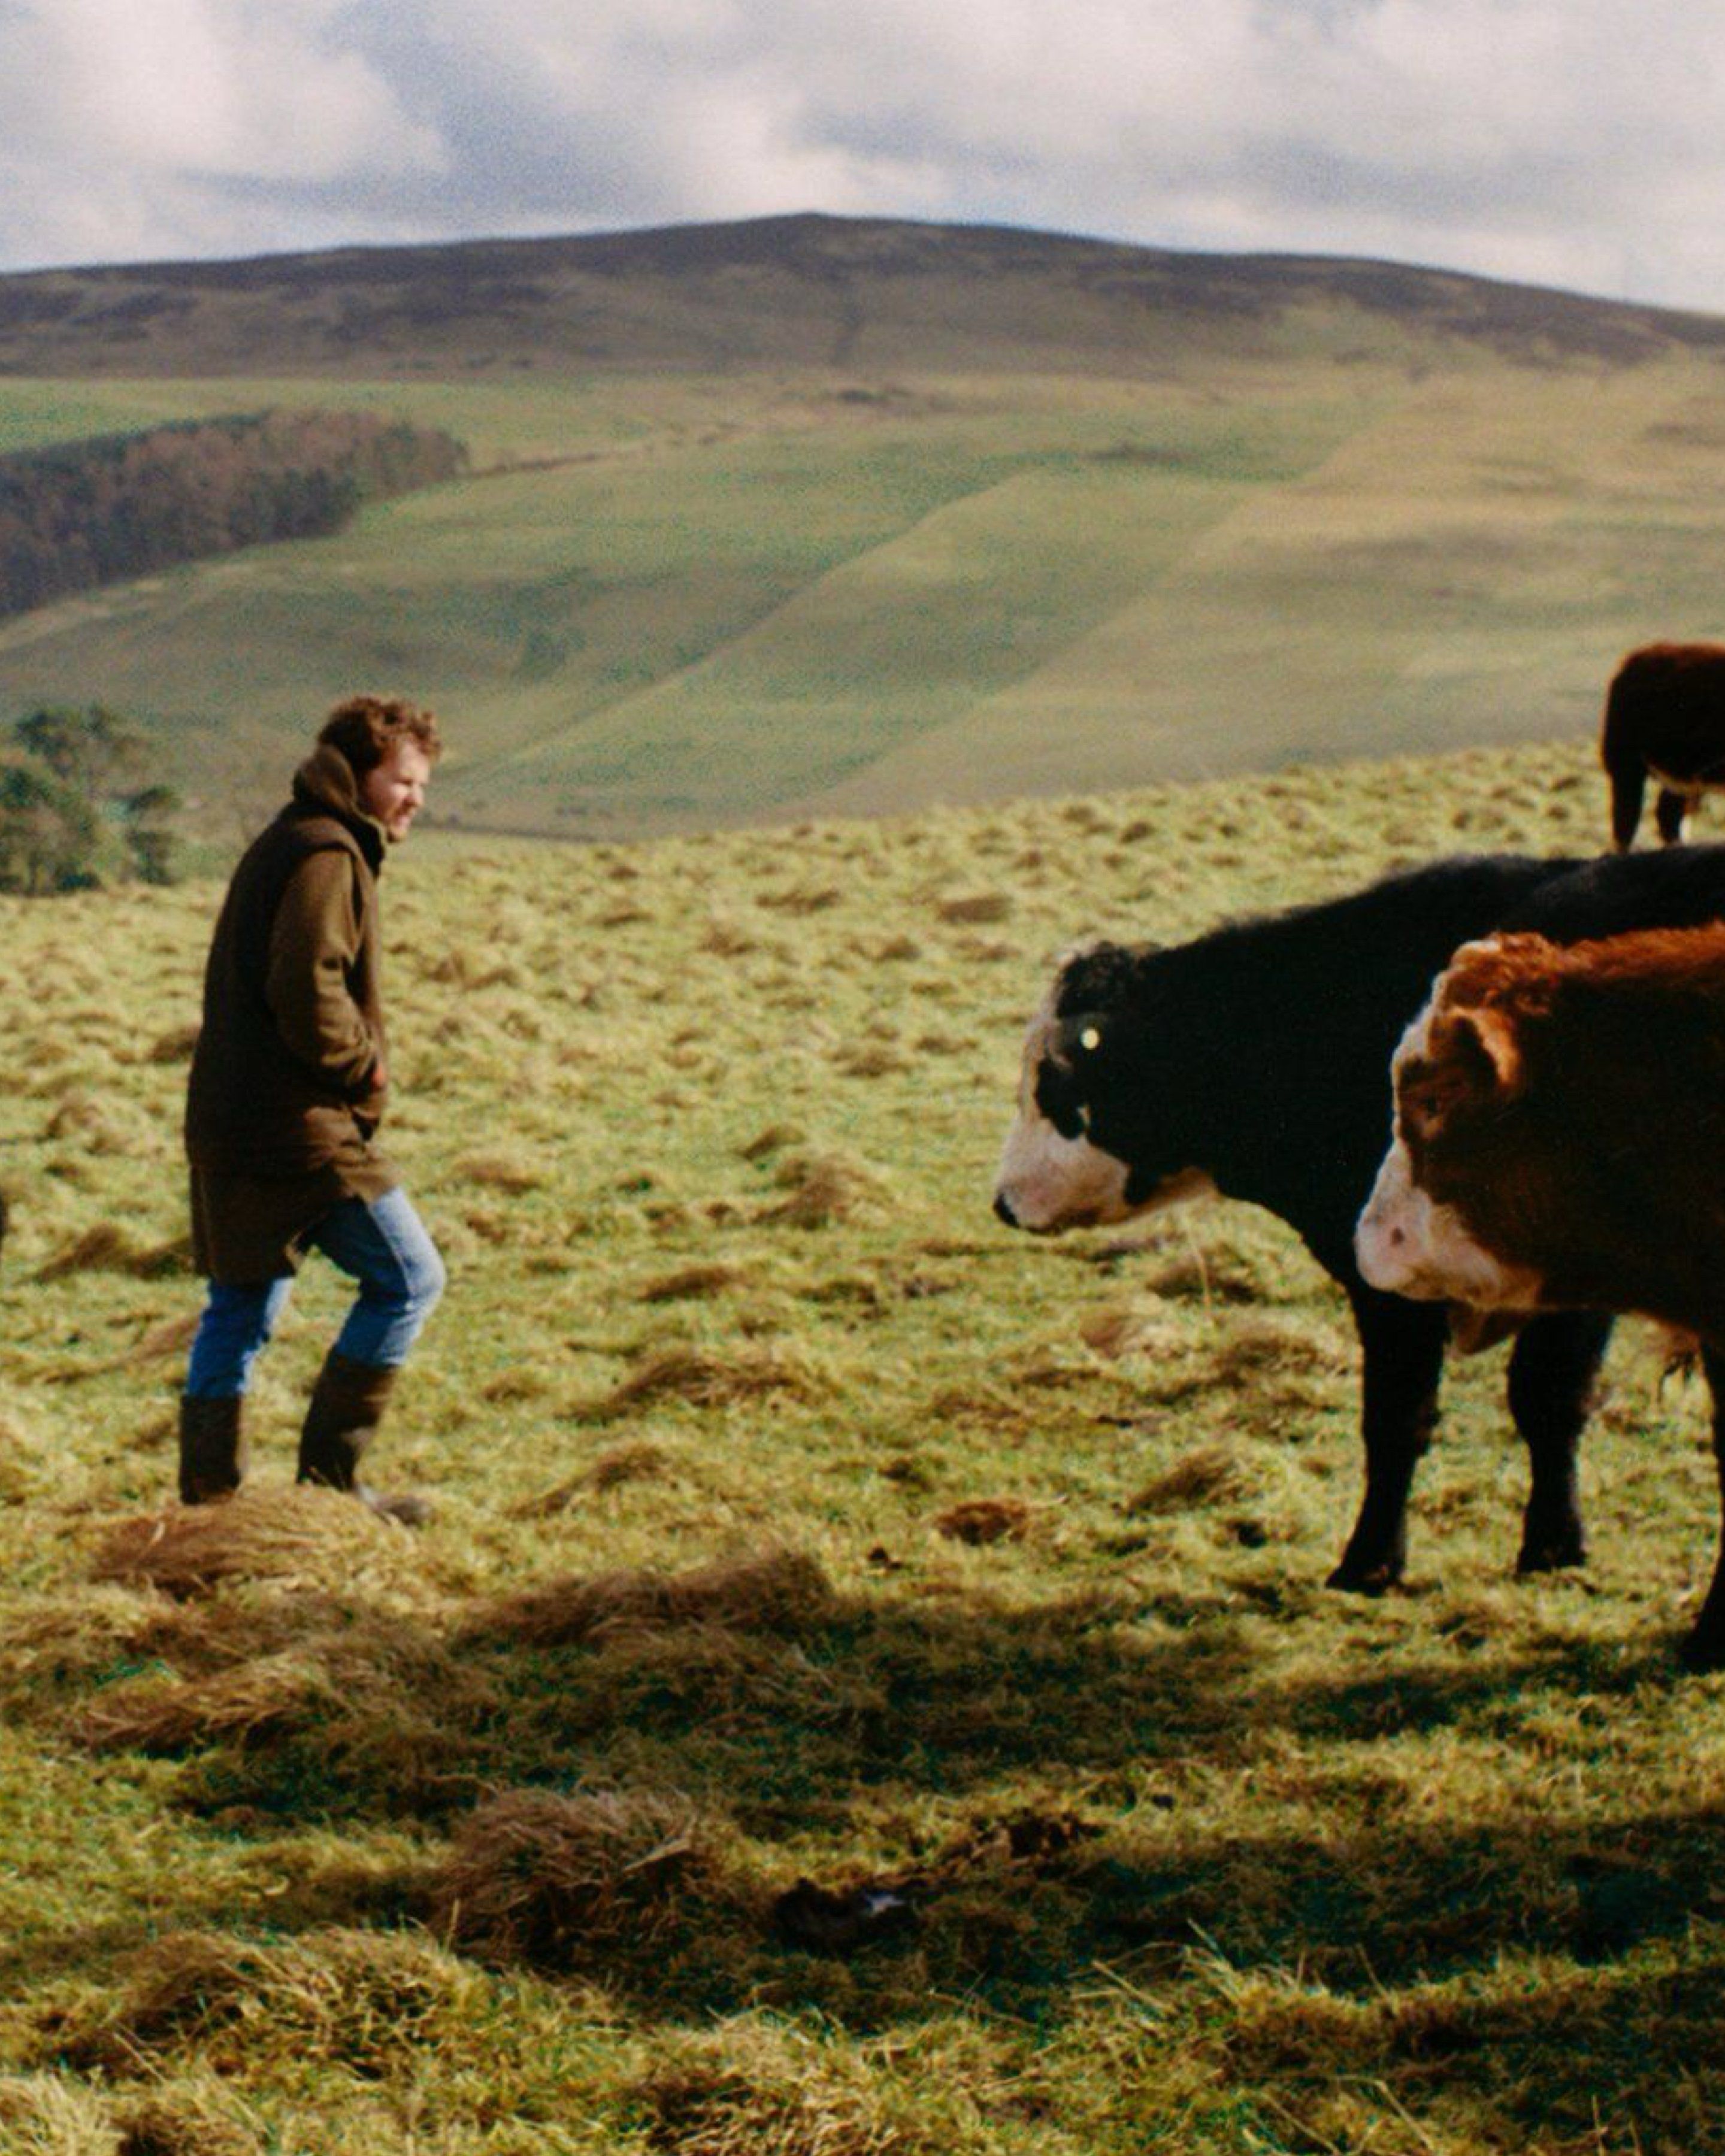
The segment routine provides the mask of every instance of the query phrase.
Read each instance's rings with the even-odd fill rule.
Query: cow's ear
[[[1445,1029],[1446,1044],[1471,1083],[1479,1091],[1507,1098],[1519,1091],[1522,1081],[1522,1060],[1514,1030],[1502,1012],[1486,1004],[1449,1014]]]

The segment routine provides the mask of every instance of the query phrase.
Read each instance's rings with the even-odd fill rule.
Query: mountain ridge
[[[1169,342],[1222,341],[1231,352],[1274,352],[1313,305],[1344,306],[1368,349],[1392,327],[1525,363],[1630,363],[1675,352],[1725,352],[1725,319],[1392,261],[1306,254],[1197,253],[1000,225],[799,214],[582,235],[365,246],[217,259],[34,270],[0,277],[0,372],[82,375],[323,372],[418,376],[555,367],[724,368],[765,363],[841,367],[863,361],[1136,371],[1165,354]]]

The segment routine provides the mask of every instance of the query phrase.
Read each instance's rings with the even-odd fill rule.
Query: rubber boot
[[[181,1398],[179,1423],[179,1495],[186,1505],[203,1504],[229,1497],[239,1486],[246,1465],[241,1427],[243,1401],[240,1396],[208,1398],[185,1395]]]
[[[359,1460],[382,1419],[398,1373],[396,1369],[358,1363],[332,1349],[328,1354],[313,1389],[301,1434],[297,1479],[352,1494],[377,1514],[407,1526],[421,1526],[432,1516],[429,1501],[413,1492],[388,1496],[368,1486],[358,1479]]]

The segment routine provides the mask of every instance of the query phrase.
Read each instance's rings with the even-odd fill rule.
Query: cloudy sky
[[[1381,256],[1725,313],[1725,18],[1687,0],[0,0],[0,269],[277,252],[342,244],[595,231],[802,210],[1015,224],[1178,247]]]

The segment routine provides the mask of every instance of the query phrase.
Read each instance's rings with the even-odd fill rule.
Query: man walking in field
[[[398,1370],[445,1284],[442,1260],[391,1166],[374,1144],[388,1082],[378,974],[378,877],[387,847],[407,837],[442,747],[434,715],[403,701],[358,696],[333,709],[294,780],[291,800],[241,858],[218,921],[206,969],[203,1025],[191,1067],[186,1118],[195,1260],[208,1281],[208,1300],[193,1344],[181,1407],[179,1489],[185,1503],[206,1503],[237,1490],[245,1469],[241,1411],[253,1365],[287,1301],[303,1252],[316,1248],[358,1283],[358,1295],[316,1382],[300,1438],[298,1479],[351,1492],[385,1516],[417,1525],[429,1512],[417,1496],[383,1496],[358,1480],[359,1459],[381,1421]]]

